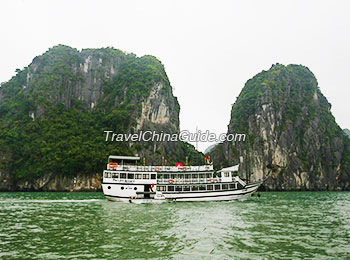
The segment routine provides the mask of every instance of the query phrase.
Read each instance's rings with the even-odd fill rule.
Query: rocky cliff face
[[[228,128],[228,133],[245,133],[247,137],[247,142],[225,142],[215,147],[211,152],[211,156],[215,164],[225,166],[240,163],[240,169],[239,173],[242,177],[251,181],[255,181],[263,179],[270,174],[270,176],[265,183],[265,188],[272,190],[329,190],[350,189],[350,142],[341,129],[336,123],[330,111],[331,106],[318,87],[315,77],[308,68],[297,65],[291,65],[285,66],[277,64],[267,71],[263,71],[248,81],[239,96],[232,108],[231,119]]]
[[[28,115],[34,119],[42,116],[44,112],[44,104],[35,99],[44,98],[54,105],[63,104],[66,109],[71,108],[73,102],[79,100],[83,106],[91,111],[95,109],[101,104],[102,109],[108,110],[124,103],[137,105],[141,105],[141,112],[137,106],[136,113],[136,129],[141,129],[146,121],[160,125],[168,125],[174,131],[179,131],[179,106],[177,99],[173,96],[172,89],[166,75],[162,64],[155,58],[151,56],[146,56],[139,58],[131,54],[128,55],[118,50],[110,48],[96,49],[85,49],[80,52],[70,47],[59,45],[51,49],[42,55],[35,58],[31,64],[23,70],[18,72],[16,86],[16,93],[20,93],[35,105]],[[0,99],[11,99],[10,95],[15,93],[5,85],[0,93]]]
[[[99,190],[100,181],[99,177],[104,169],[108,155],[113,154],[133,155],[138,154],[147,159],[147,163],[161,163],[163,156],[169,164],[178,161],[185,161],[186,156],[191,163],[201,159],[201,155],[190,145],[179,142],[152,142],[144,143],[122,142],[105,142],[105,130],[117,133],[133,133],[140,130],[163,131],[170,133],[179,133],[179,105],[161,62],[152,56],[137,57],[112,48],[76,50],[67,46],[60,45],[52,48],[42,55],[35,58],[29,66],[17,71],[17,75],[0,87],[0,190]]]
[[[348,129],[344,129],[345,134],[350,138],[350,130]]]
[[[2,189],[5,190],[9,190],[32,191],[65,191],[69,192],[78,191],[101,191],[102,174],[98,173],[92,174],[87,174],[79,173],[74,176],[59,175],[52,173],[48,173],[34,180],[29,180],[23,179],[18,181],[15,186],[8,189]]]

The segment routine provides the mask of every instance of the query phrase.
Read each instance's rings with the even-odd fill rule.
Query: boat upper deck
[[[148,166],[128,165],[115,165],[107,164],[107,169],[110,170],[122,171],[143,172],[202,172],[213,171],[213,165],[190,166]]]

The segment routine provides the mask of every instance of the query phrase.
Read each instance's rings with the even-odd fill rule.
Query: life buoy
[[[185,165],[182,169],[183,171],[187,171],[187,167]]]
[[[155,167],[155,171],[159,171],[160,169],[160,167]]]
[[[213,183],[214,183],[214,178],[210,178],[210,182]]]
[[[113,170],[114,170],[118,167],[118,163],[111,162],[110,164],[109,162],[109,168]]]
[[[169,184],[172,184],[174,182],[172,181],[174,180],[170,179],[168,180]]]

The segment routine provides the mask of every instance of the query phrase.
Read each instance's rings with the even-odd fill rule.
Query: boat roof
[[[219,172],[231,172],[238,171],[239,167],[239,165],[234,165],[236,166],[233,166],[221,169]]]
[[[133,160],[137,161],[135,160],[140,160],[140,157],[136,156],[121,156],[111,155],[107,158],[109,159],[113,159],[124,160]]]

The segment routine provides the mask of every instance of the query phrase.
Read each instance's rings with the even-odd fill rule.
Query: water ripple
[[[139,205],[109,202],[99,193],[0,193],[0,259],[7,259],[144,259],[317,259],[343,259],[350,258],[350,192],[298,192],[274,193],[263,193],[261,198],[254,197],[244,202],[177,203],[153,205]]]

